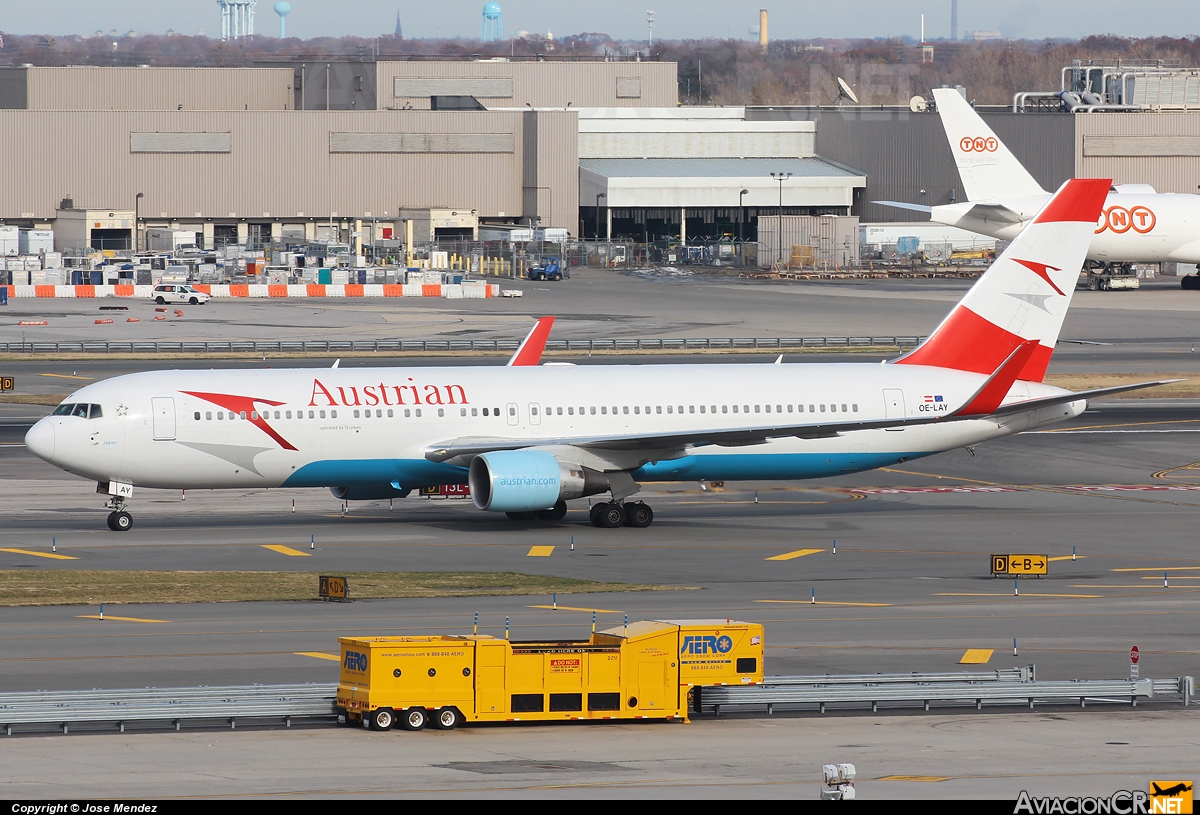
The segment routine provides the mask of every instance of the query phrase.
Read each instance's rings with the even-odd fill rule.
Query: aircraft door
[[[176,435],[176,417],[174,399],[169,397],[154,397],[152,401],[153,440],[174,440]]]
[[[887,419],[903,419],[906,415],[903,392],[899,389],[884,389],[883,393],[885,405],[885,415]],[[895,428],[899,431],[903,428]]]
[[[514,403],[509,403],[506,407],[507,423],[511,426],[515,426],[519,423],[518,406]]]

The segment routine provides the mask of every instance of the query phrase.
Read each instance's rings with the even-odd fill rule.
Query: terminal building
[[[661,62],[479,59],[268,63],[252,68],[0,68],[0,151],[7,168],[0,190],[0,223],[29,229],[51,229],[59,250],[143,248],[149,228],[194,232],[201,247],[285,240],[378,241],[404,237],[413,213],[426,213],[414,235],[462,235],[468,217],[472,237],[488,227],[554,228],[575,238],[630,241],[756,240],[759,216],[857,215],[864,222],[917,221],[924,215],[874,204],[883,199],[930,205],[961,200],[961,188],[937,114],[884,108],[679,107],[677,64]],[[1182,110],[1145,113],[984,113],[989,123],[1048,190],[1075,174],[1152,184],[1161,192],[1194,192],[1200,184],[1200,111]],[[430,226],[431,212],[452,213],[456,226]]]

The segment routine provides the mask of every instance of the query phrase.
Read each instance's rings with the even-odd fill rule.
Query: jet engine
[[[469,481],[472,499],[476,507],[482,510],[500,512],[530,512],[551,509],[560,501],[602,493],[609,489],[608,479],[603,473],[572,463],[559,461],[554,455],[542,451],[518,450],[492,452],[476,456],[470,464]]]

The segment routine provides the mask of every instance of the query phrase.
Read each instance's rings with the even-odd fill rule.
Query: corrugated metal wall
[[[512,81],[511,97],[477,97],[487,107],[563,107],[570,103],[572,107],[676,107],[678,100],[677,64],[673,62],[585,62],[415,61],[378,62],[379,108],[402,108],[408,105],[419,110],[430,107],[429,95],[395,97],[395,77],[436,79],[457,78],[506,78]],[[640,78],[640,97],[627,96],[634,83],[617,81],[623,78]]]
[[[75,67],[42,67],[26,69],[28,86],[27,109],[34,110],[288,110],[292,105],[292,70],[288,68],[121,68],[79,66]]]
[[[906,111],[850,109],[838,111],[803,108],[747,108],[747,120],[796,118],[817,121],[816,154],[866,172],[868,183],[861,208],[854,209],[864,223],[929,220],[925,214],[869,203],[880,200],[891,200],[932,206],[966,200],[940,119],[936,114],[914,114]],[[1061,114],[982,113],[987,122],[1045,189],[1054,189],[1074,174],[1074,117]]]
[[[1189,145],[1189,137],[1200,137],[1200,112],[1150,112],[1137,114],[1121,113],[1093,113],[1077,114],[1073,117],[1076,124],[1076,173],[1082,177],[1112,177],[1115,183],[1150,183],[1159,192],[1196,193],[1200,184],[1200,157],[1191,150],[1180,149]],[[1112,149],[1102,149],[1106,143]]]
[[[0,111],[0,152],[6,162],[5,183],[0,185],[0,217],[15,218],[29,211],[38,219],[52,218],[61,199],[72,194],[77,207],[131,207],[137,191],[146,194],[140,205],[143,217],[189,219],[197,216],[222,220],[329,216],[331,209],[341,218],[397,212],[401,208],[455,207],[477,209],[482,217],[517,217],[523,214],[523,114],[516,112],[342,112],[68,112]],[[578,168],[575,112],[539,113],[538,185],[548,187],[551,211],[543,216],[543,225],[574,228]],[[507,153],[330,153],[331,133],[398,133],[512,134],[517,149]],[[230,133],[230,153],[131,153],[132,132]]]

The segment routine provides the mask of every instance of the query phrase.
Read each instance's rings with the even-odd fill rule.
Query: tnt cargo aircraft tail
[[[941,88],[933,91],[937,109],[946,133],[968,200],[972,202],[1031,197],[1047,194],[959,92],[953,89]]]
[[[1032,341],[1037,343],[1032,352],[1019,355],[1026,359],[1016,379],[1042,382],[1060,331],[1082,266],[1111,183],[1109,179],[1076,179],[1067,181],[925,341],[896,363],[935,366],[991,375],[1022,346]]]

